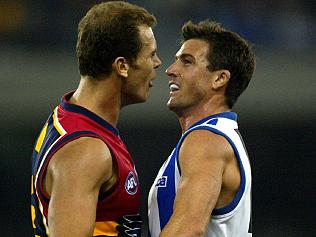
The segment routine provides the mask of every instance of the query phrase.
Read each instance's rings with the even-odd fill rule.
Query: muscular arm
[[[172,237],[176,236],[187,237],[204,236],[208,224],[210,219],[211,213],[217,202],[221,190],[222,182],[222,178],[228,159],[232,155],[232,150],[228,143],[223,137],[204,130],[198,130],[190,133],[185,139],[180,149],[179,158],[181,169],[181,176],[175,200],[173,213],[169,221],[161,233],[159,237]]]
[[[51,197],[48,212],[49,231],[51,237],[92,237],[96,215],[96,209],[100,187],[105,182],[112,176],[112,159],[110,151],[100,139],[84,137],[71,142],[67,144],[56,153],[51,161],[50,161],[45,181],[46,188]]]

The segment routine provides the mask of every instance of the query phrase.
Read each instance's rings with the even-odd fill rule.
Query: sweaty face
[[[170,97],[166,105],[173,111],[180,115],[187,112],[190,112],[197,108],[202,106],[209,99],[211,88],[210,78],[212,78],[212,72],[209,71],[207,67],[209,63],[207,59],[208,49],[208,43],[205,41],[197,39],[190,39],[192,40],[185,41],[180,49],[176,54],[175,61],[166,71],[167,74],[170,78],[169,83],[170,93]]]
[[[128,71],[128,76],[125,85],[123,86],[123,90],[125,98],[125,105],[130,104],[143,102],[147,100],[149,95],[149,90],[153,85],[153,81],[156,76],[156,69],[162,64],[156,52],[157,50],[156,41],[153,32],[151,28],[146,26],[140,26],[139,29],[140,38],[142,42],[142,48],[137,57],[133,65],[131,65]]]

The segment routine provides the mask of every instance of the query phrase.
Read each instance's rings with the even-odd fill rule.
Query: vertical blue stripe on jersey
[[[32,168],[34,177],[35,177],[40,164],[42,160],[42,158],[49,147],[57,140],[60,135],[56,128],[54,126],[53,121],[52,114],[51,114],[47,121],[47,128],[45,137],[38,153],[34,150],[36,149],[34,148],[32,156]]]
[[[31,196],[31,205],[34,207],[35,211],[35,215],[36,217],[34,221],[35,228],[33,228],[35,235],[42,236],[46,236],[46,232],[45,227],[43,223],[43,219],[41,211],[39,209],[39,205],[37,197],[35,193],[34,192]]]
[[[35,174],[34,174],[35,176],[37,172],[40,167],[39,166],[42,161],[44,158],[44,156],[49,149],[57,139],[61,136],[55,127],[53,123],[48,123],[47,131],[41,147],[38,154],[37,161],[36,159]]]
[[[162,230],[169,220],[171,216],[173,211],[173,207],[175,196],[175,153],[173,152],[168,165],[167,165],[166,169],[163,174],[163,176],[167,176],[167,183],[166,187],[157,187],[157,199],[159,214],[160,223],[160,227]]]

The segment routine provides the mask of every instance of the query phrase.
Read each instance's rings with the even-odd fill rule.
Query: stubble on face
[[[149,89],[152,85],[152,81],[156,78],[156,72],[154,68],[154,63],[151,57],[153,53],[156,53],[156,43],[153,32],[151,28],[147,26],[140,26],[139,29],[140,38],[142,42],[142,48],[138,55],[136,60],[131,66],[129,70],[129,75],[124,89],[128,98],[129,104],[145,102],[149,96]]]
[[[207,78],[210,72],[207,68],[208,62],[207,58],[208,50],[208,44],[206,41],[195,39],[185,41],[176,55],[174,64],[170,66],[167,70],[167,74],[170,76],[170,80],[175,82],[175,83],[179,84],[180,89],[174,92],[170,92],[170,97],[167,103],[168,108],[177,114],[178,116],[189,112],[194,109],[202,103],[204,99],[207,95],[206,89],[208,86],[208,82]]]

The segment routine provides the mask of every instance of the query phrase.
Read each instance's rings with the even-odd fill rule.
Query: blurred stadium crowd
[[[305,50],[311,47],[315,47],[316,24],[315,1],[301,0],[277,0],[273,1],[247,0],[236,1],[230,0],[171,0],[167,1],[157,0],[131,0],[130,2],[138,4],[147,8],[158,18],[158,24],[165,33],[171,33],[168,28],[180,27],[187,19],[196,20],[210,18],[219,21],[224,25],[238,31],[255,44],[280,48],[299,50]],[[0,0],[0,40],[10,45],[22,45],[33,46],[44,45],[47,47],[62,47],[72,45],[75,39],[74,35],[78,21],[88,9],[95,3],[101,1],[85,0],[44,0],[40,1],[24,0]]]

